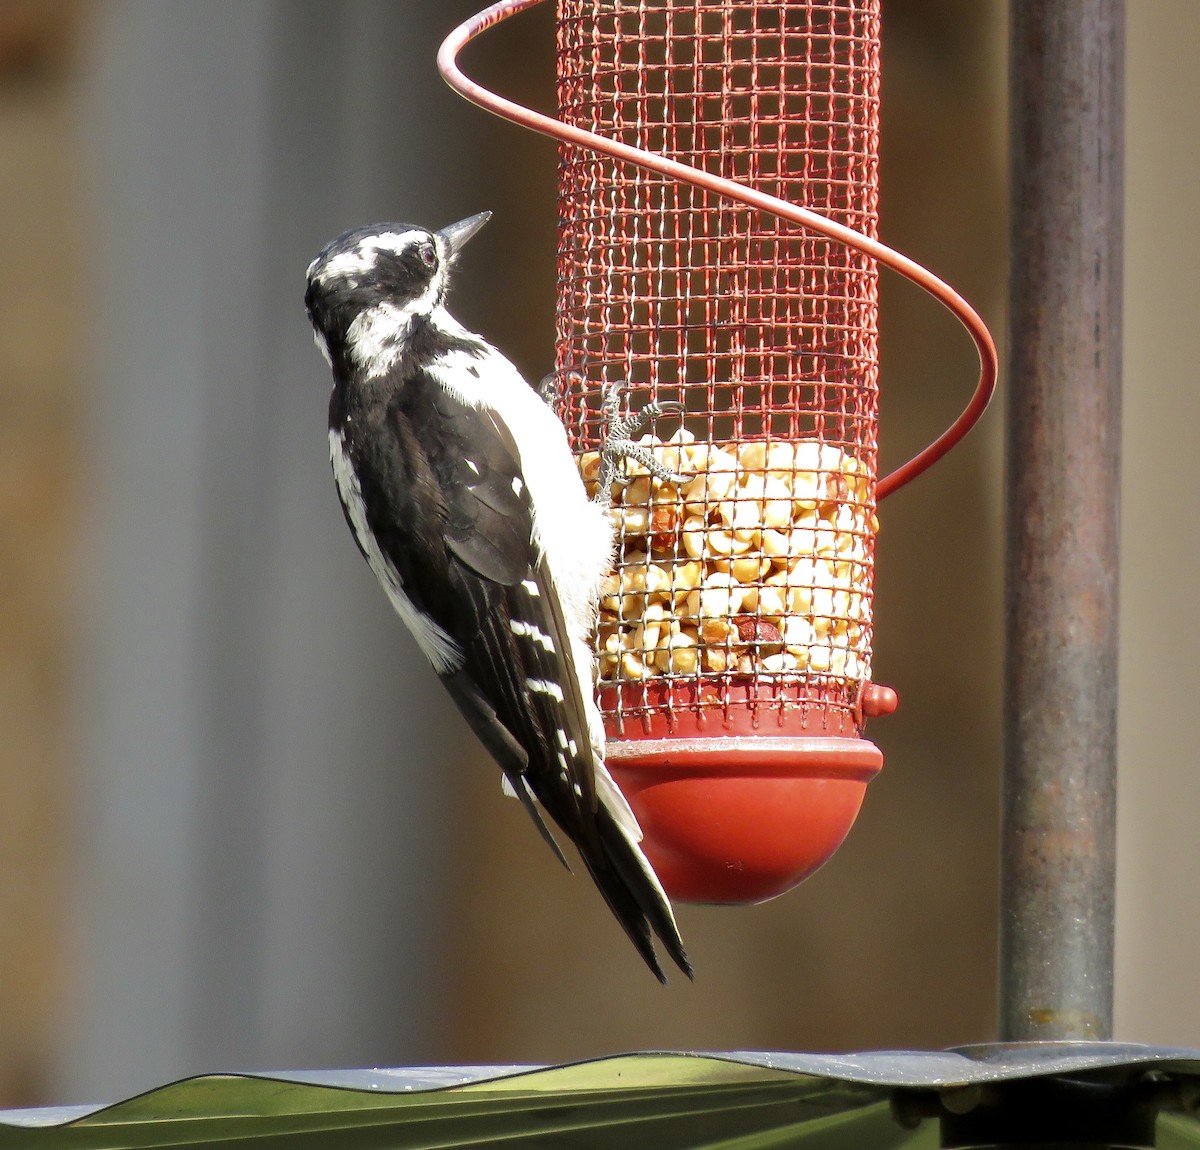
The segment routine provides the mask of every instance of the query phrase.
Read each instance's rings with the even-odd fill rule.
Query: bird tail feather
[[[657,936],[675,964],[690,979],[693,973],[669,900],[649,862],[638,844],[640,831],[622,795],[616,813],[604,802],[597,813],[596,823],[601,849],[600,858],[584,851],[584,862],[610,908],[649,967],[664,984],[667,980],[654,949],[653,936]]]

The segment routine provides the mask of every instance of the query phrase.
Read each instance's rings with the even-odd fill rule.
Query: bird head
[[[416,327],[441,306],[448,286],[449,271],[468,240],[486,223],[492,213],[481,212],[434,232],[409,224],[376,224],[349,230],[324,247],[308,267],[305,303],[317,345],[336,372],[339,366],[372,374],[383,369],[404,350]]]

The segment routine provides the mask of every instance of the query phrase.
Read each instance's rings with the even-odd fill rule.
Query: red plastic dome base
[[[610,742],[607,765],[640,821],[645,837],[642,846],[669,895],[675,900],[711,903],[754,903],[773,898],[798,884],[824,864],[844,841],[860,809],[867,783],[882,767],[883,755],[874,744],[862,739],[731,737]]]
[[[724,714],[699,716],[682,708],[672,713],[668,730],[664,721],[648,721],[648,737],[633,737],[630,728],[644,723],[626,723],[625,736],[609,735],[607,765],[638,818],[645,836],[642,845],[670,897],[679,901],[710,903],[757,903],[775,897],[803,881],[828,860],[845,839],[861,807],[867,783],[884,765],[881,750],[859,736],[854,723],[835,724],[822,706],[809,704],[785,710],[769,723],[745,704],[730,706]]]

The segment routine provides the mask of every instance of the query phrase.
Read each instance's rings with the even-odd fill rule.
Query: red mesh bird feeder
[[[604,399],[617,384],[630,411],[668,400],[684,410],[654,423],[639,444],[677,478],[663,479],[631,459],[610,491],[619,558],[601,603],[597,647],[609,766],[642,823],[646,852],[672,897],[705,902],[761,901],[790,888],[825,862],[846,836],[883,755],[861,735],[865,719],[894,710],[896,693],[871,681],[876,503],[947,452],[980,416],[995,383],[995,351],[984,324],[950,287],[877,241],[880,0],[557,0],[559,121],[523,109],[475,86],[454,65],[456,50],[485,27],[539,0],[505,0],[463,25],[444,43],[439,64],[451,85],[478,104],[560,140],[557,366],[560,412],[594,494],[606,429]],[[980,348],[981,376],[971,404],[947,432],[897,472],[878,480],[877,266],[881,261],[919,283],[959,315]]]

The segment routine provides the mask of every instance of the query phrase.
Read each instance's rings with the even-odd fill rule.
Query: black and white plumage
[[[318,347],[331,365],[334,381],[329,413],[331,461],[345,516],[360,549],[401,618],[560,860],[566,861],[542,819],[539,808],[573,841],[602,895],[651,969],[665,982],[653,943],[656,935],[677,965],[692,975],[669,902],[640,847],[637,821],[603,764],[604,732],[593,694],[592,632],[601,581],[612,565],[613,535],[607,512],[587,498],[560,421],[505,357],[452,318],[443,305],[451,266],[465,243],[490,217],[485,212],[435,232],[403,223],[354,228],[326,246],[308,268],[306,305]]]

